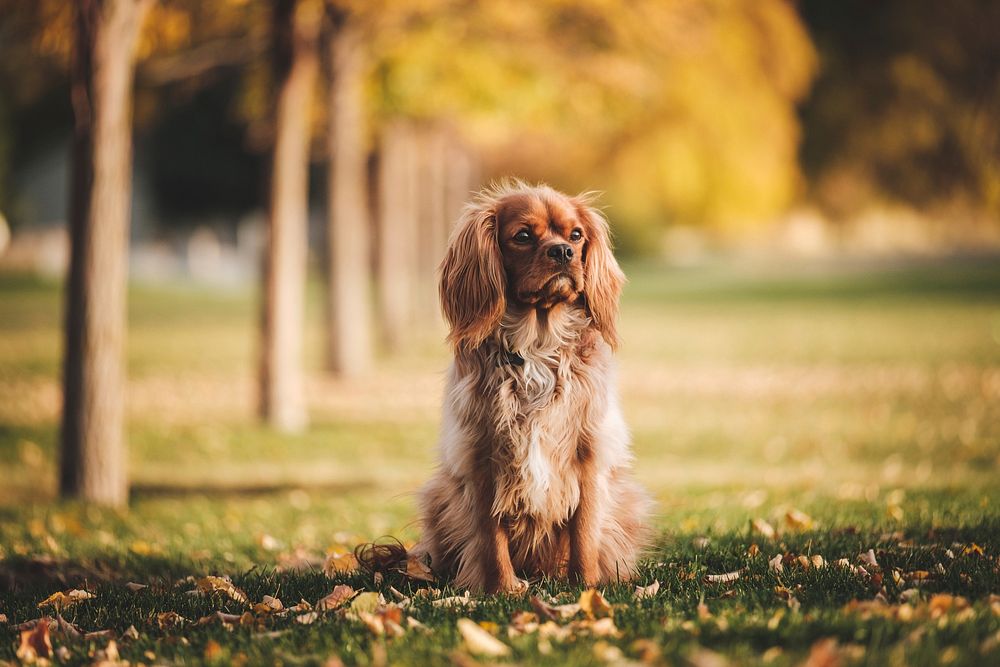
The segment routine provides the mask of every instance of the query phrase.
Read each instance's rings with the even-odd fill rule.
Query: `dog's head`
[[[558,304],[579,303],[585,307],[593,325],[613,348],[618,344],[616,325],[619,295],[625,279],[612,253],[607,220],[592,205],[589,195],[570,197],[545,186],[532,187],[516,182],[484,191],[466,207],[453,232],[441,270],[440,293],[444,313],[451,326],[449,341],[458,349],[474,349],[496,330],[509,304],[524,308],[550,308]]]

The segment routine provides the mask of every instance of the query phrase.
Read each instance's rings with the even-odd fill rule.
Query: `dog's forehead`
[[[534,227],[551,228],[558,232],[568,232],[578,221],[575,208],[564,196],[545,193],[519,193],[508,196],[501,201],[497,209],[497,216],[502,227],[507,228],[511,226],[527,224]]]

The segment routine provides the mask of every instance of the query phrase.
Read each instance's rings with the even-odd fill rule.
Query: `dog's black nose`
[[[558,263],[563,264],[569,263],[573,256],[573,250],[571,246],[567,244],[558,244],[548,248],[547,255]]]

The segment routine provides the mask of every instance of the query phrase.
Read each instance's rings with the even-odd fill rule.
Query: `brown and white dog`
[[[647,536],[648,497],[631,476],[630,438],[619,407],[612,350],[618,345],[616,323],[619,296],[625,279],[612,253],[607,222],[585,196],[569,197],[546,186],[531,187],[515,180],[484,191],[467,206],[452,235],[441,269],[440,299],[451,330],[448,338],[455,355],[448,375],[440,443],[440,468],[421,493],[423,536],[414,552],[428,556],[436,572],[453,577],[455,586],[493,593],[524,590],[524,578],[565,576],[588,585],[630,578]]]

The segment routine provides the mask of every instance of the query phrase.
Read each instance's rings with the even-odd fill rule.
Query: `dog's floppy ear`
[[[439,291],[443,311],[451,327],[448,340],[457,351],[475,349],[498,327],[506,307],[506,280],[496,232],[496,202],[481,200],[466,207],[452,234],[446,255],[441,265]]]
[[[584,266],[584,293],[588,314],[591,318],[594,326],[613,349],[618,347],[617,321],[620,295],[625,281],[625,277],[613,255],[608,222],[601,212],[590,206],[590,196],[581,195],[573,200],[581,220],[587,229],[587,240],[584,250],[583,262]]]

